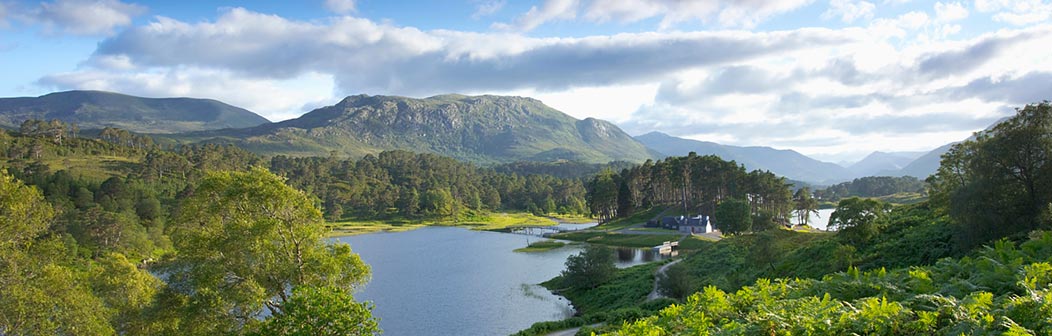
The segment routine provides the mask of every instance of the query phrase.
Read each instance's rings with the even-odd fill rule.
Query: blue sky
[[[1052,98],[1052,3],[1039,0],[918,1],[902,0],[782,0],[778,1],[578,0],[505,1],[497,0],[423,1],[322,0],[318,1],[170,1],[58,0],[40,2],[0,1],[0,96],[36,96],[59,90],[96,89],[150,97],[184,96],[216,99],[255,111],[273,121],[288,119],[353,94],[384,94],[422,97],[445,93],[522,95],[534,97],[577,118],[594,117],[613,121],[632,134],[660,131],[678,136],[736,145],[760,145],[792,149],[830,161],[855,160],[873,151],[923,151],[966,137],[1025,104]]]

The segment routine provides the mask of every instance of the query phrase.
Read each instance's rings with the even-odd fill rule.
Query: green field
[[[401,232],[429,226],[458,226],[469,227],[474,230],[499,230],[519,226],[548,226],[557,224],[550,218],[536,216],[528,213],[488,213],[460,220],[448,219],[408,219],[400,218],[385,220],[350,220],[327,223],[332,230],[331,236],[341,236],[362,234],[378,232]]]

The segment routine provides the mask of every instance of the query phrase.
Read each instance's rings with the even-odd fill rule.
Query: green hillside
[[[0,126],[15,129],[24,121],[29,119],[48,120],[56,119],[68,123],[75,123],[82,129],[114,127],[142,133],[173,133],[219,129],[249,127],[269,123],[266,119],[250,111],[210,99],[176,98],[146,98],[101,91],[68,91],[53,93],[38,97],[0,98]]]

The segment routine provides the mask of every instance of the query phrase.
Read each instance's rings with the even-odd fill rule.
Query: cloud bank
[[[100,89],[155,96],[175,95],[217,98],[257,111],[274,121],[294,116],[303,108],[333,103],[341,96],[360,93],[423,96],[445,93],[524,93],[563,102],[576,91],[591,98],[609,91],[609,100],[591,109],[568,103],[572,115],[614,119],[633,135],[657,130],[680,136],[739,145],[769,145],[812,153],[854,153],[860,156],[874,150],[925,150],[966,137],[1024,104],[1045,99],[1052,89],[1052,52],[1043,47],[1052,43],[1052,27],[1045,25],[1008,29],[956,40],[960,22],[973,14],[959,2],[936,3],[926,11],[913,11],[891,18],[872,18],[871,2],[842,1],[829,7],[830,20],[867,22],[858,26],[838,29],[810,28],[762,32],[727,30],[696,32],[666,31],[573,37],[532,37],[518,33],[553,20],[632,22],[654,18],[669,22],[730,18],[745,23],[799,8],[810,2],[711,2],[706,5],[680,1],[548,0],[491,32],[425,30],[348,16],[303,22],[237,8],[225,10],[213,21],[185,22],[159,15],[147,24],[126,29],[102,41],[80,70],[49,75],[38,81],[47,87]],[[639,97],[625,98],[624,88],[652,88],[653,98],[639,104]],[[1011,9],[1002,5],[977,6],[976,10],[993,16]],[[618,100],[632,105],[614,112],[605,110]]]
[[[147,8],[141,5],[126,3],[116,0],[57,0],[52,2],[43,2],[33,8],[27,9],[18,15],[24,20],[41,25],[46,33],[53,34],[62,33],[76,35],[108,35],[113,33],[115,29],[130,25],[134,17],[147,13]],[[0,24],[3,24],[6,11],[0,3]]]

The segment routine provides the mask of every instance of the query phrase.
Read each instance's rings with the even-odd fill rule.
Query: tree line
[[[603,222],[619,217],[628,217],[637,210],[658,206],[669,206],[688,214],[714,215],[719,205],[729,200],[745,204],[748,209],[749,227],[727,227],[729,232],[742,232],[786,223],[793,208],[793,195],[785,179],[767,171],[746,172],[745,168],[732,161],[725,161],[714,155],[700,156],[693,152],[683,157],[672,157],[654,162],[649,160],[641,165],[625,169],[618,174],[608,170],[600,173],[591,179],[587,185],[587,201],[591,213]]]
[[[930,198],[933,205],[952,216],[956,223],[958,243],[964,246],[976,246],[1004,237],[1023,235],[1031,230],[1052,228],[1052,195],[1047,191],[1052,190],[1052,105],[1047,101],[1018,109],[1015,115],[999,123],[990,129],[977,133],[973,139],[953,145],[943,157],[938,172],[926,180],[931,186]]]
[[[394,151],[367,156],[361,159],[262,157],[233,146],[217,144],[167,146],[144,140],[148,138],[118,129],[105,129],[96,137],[57,135],[52,130],[70,131],[73,127],[59,122],[27,123],[27,133],[0,131],[0,286],[0,334],[136,335],[291,334],[369,334],[379,330],[368,305],[355,302],[350,293],[368,278],[368,269],[347,246],[325,242],[325,218],[454,216],[475,211],[533,211],[537,213],[585,213],[583,182],[537,174],[504,173],[433,155]]]
[[[898,193],[922,193],[926,192],[926,186],[925,182],[914,177],[910,176],[893,177],[891,176],[872,176],[868,177],[857,178],[851,181],[836,184],[823,189],[816,190],[814,196],[822,200],[835,202],[845,198],[854,197],[877,197],[891,195]]]
[[[278,155],[270,160],[270,170],[280,175],[287,176],[291,185],[307,190],[321,199],[327,219],[334,220],[345,218],[388,218],[457,217],[470,212],[489,211],[527,211],[537,214],[585,214],[585,188],[579,179],[566,179],[537,174],[521,175],[515,172],[499,173],[493,169],[481,167],[432,154],[420,154],[404,151],[387,151],[374,155],[367,155],[359,160],[340,159],[333,156],[295,158]]]

